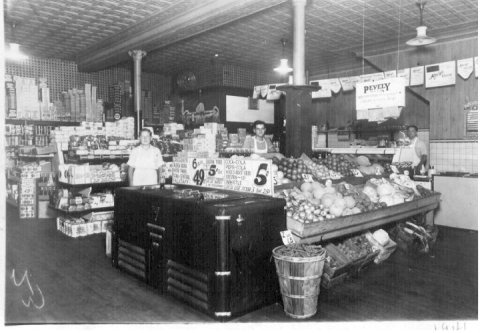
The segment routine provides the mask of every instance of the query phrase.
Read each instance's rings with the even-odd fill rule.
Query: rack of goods
[[[440,194],[430,191],[415,183],[406,175],[392,173],[389,178],[371,178],[363,184],[354,185],[345,181],[334,184],[330,179],[324,182],[304,182],[297,188],[294,183],[291,188],[276,191],[278,196],[285,198],[287,213],[287,226],[297,242],[317,242],[343,236],[396,221],[419,214],[425,214],[429,224],[433,224],[433,210],[439,206]]]
[[[85,164],[77,165],[60,165],[59,189],[52,198],[50,205],[59,215],[57,218],[57,229],[63,233],[71,237],[79,237],[88,235],[99,232],[105,232],[107,224],[112,222],[113,218],[114,198],[113,190],[117,187],[126,186],[127,171],[126,164],[120,165],[104,161],[102,164],[96,165]],[[95,227],[92,226],[94,222]]]

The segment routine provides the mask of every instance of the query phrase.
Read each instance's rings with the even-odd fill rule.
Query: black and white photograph
[[[0,75],[4,87],[0,95],[0,239],[0,324],[7,330],[65,330],[266,331],[479,332],[478,302],[478,0],[4,0],[0,12]]]

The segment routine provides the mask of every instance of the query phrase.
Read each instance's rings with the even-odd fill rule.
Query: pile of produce
[[[360,235],[347,239],[342,243],[335,245],[349,260],[354,261],[365,257],[374,252],[373,251],[371,244],[368,240],[365,235]]]
[[[277,157],[273,157],[272,161],[275,166],[276,164],[278,168],[277,175],[277,179],[282,181],[283,177],[293,181],[298,181],[302,180],[302,174],[309,174],[310,171],[302,159],[285,158],[279,159]]]
[[[294,244],[285,245],[280,247],[275,250],[275,253],[282,256],[295,257],[313,257],[325,255],[325,251],[321,245],[316,245]]]
[[[328,154],[325,159],[315,159],[315,163],[323,165],[330,170],[337,172],[344,176],[352,176],[353,174],[351,170],[358,167],[349,159],[345,155],[337,154]]]
[[[300,158],[300,159],[304,161],[305,164],[309,169],[313,177],[318,180],[333,179],[341,179],[343,175],[335,171],[333,171],[329,169],[324,165],[320,163],[315,162],[303,153]]]

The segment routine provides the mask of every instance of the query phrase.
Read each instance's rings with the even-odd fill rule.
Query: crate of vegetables
[[[347,258],[341,251],[335,247],[335,245],[330,243],[325,246],[325,248],[327,255],[325,262],[324,269],[322,277],[321,286],[325,289],[329,289],[336,285],[343,283],[349,276],[349,271],[353,262]]]
[[[349,270],[352,275],[356,275],[371,263],[372,263],[381,250],[377,249],[374,249],[371,244],[368,240],[364,233],[361,235],[352,237],[347,239],[341,243],[337,244],[335,247],[351,261],[351,266]]]

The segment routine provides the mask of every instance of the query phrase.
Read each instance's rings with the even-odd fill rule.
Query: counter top
[[[437,173],[431,176],[436,177],[448,177],[467,178],[478,178],[478,174],[476,173],[458,172],[440,172],[442,173]]]
[[[315,152],[328,152],[334,154],[371,154],[390,155],[394,155],[397,148],[387,148],[367,147],[351,147],[347,148],[316,148],[312,150]]]

